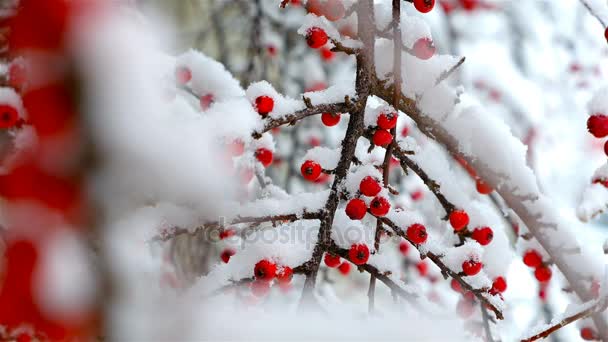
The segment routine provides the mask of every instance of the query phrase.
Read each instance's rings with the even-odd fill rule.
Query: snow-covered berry
[[[19,115],[17,109],[12,106],[5,104],[0,104],[0,129],[4,129],[13,127],[18,124],[19,119]]]
[[[255,155],[256,159],[261,162],[264,167],[267,167],[272,164],[273,158],[273,152],[268,149],[264,148],[260,148],[256,150]]]
[[[282,266],[278,271],[276,275],[277,281],[279,283],[290,283],[293,276],[293,270],[291,267],[287,266]]]
[[[366,176],[361,180],[359,188],[360,191],[363,195],[371,197],[375,196],[380,192],[382,188],[376,179],[371,176]]]
[[[215,99],[213,94],[207,94],[202,96],[201,96],[199,100],[200,104],[202,110],[205,111],[214,103]]]
[[[390,113],[383,113],[378,116],[377,123],[378,127],[385,130],[389,130],[395,127],[396,127],[398,117],[397,113],[392,112]]]
[[[322,29],[318,27],[313,27],[308,30],[306,35],[306,39],[308,46],[314,49],[320,48],[325,45],[328,41],[328,37],[325,31]]]
[[[452,227],[453,227],[454,231],[459,231],[466,227],[468,225],[469,221],[469,217],[467,213],[463,210],[458,209],[453,211],[452,211],[449,216],[449,220]]]
[[[388,145],[392,142],[393,138],[392,134],[386,130],[378,129],[374,134],[372,140],[372,141],[375,145],[380,146],[386,147]]]
[[[353,220],[361,220],[365,215],[367,211],[367,207],[365,202],[361,199],[355,198],[356,199],[351,199],[348,203],[345,209],[345,211],[348,217]]]
[[[489,227],[479,227],[481,228],[477,228],[472,232],[471,237],[481,245],[484,246],[490,244],[493,239],[493,230]]]
[[[337,125],[340,121],[341,117],[341,113],[324,113],[321,115],[321,119],[324,125],[330,127]]]
[[[228,263],[231,257],[231,256],[235,255],[236,251],[234,249],[228,248],[223,250],[220,256],[221,260],[225,263]]]
[[[366,263],[368,261],[370,253],[369,248],[364,244],[353,244],[349,250],[349,258],[354,264],[358,265],[362,265]]]
[[[370,211],[373,215],[381,217],[386,215],[389,211],[391,206],[389,201],[385,198],[381,196],[377,196],[371,201],[370,206]]]
[[[276,264],[269,260],[264,259],[255,264],[254,271],[255,278],[259,280],[270,281],[276,276],[277,267]]]
[[[589,117],[587,121],[587,128],[590,133],[597,138],[602,138],[608,136],[608,116],[601,114],[594,114]]]
[[[552,275],[552,271],[550,267],[545,265],[541,265],[535,269],[534,275],[537,280],[542,283],[542,282],[546,282],[550,280]]]
[[[418,58],[423,60],[427,60],[431,58],[435,53],[436,49],[433,40],[427,37],[418,39],[414,44],[413,50],[414,55]]]
[[[264,117],[273,110],[274,106],[274,101],[271,97],[263,95],[264,96],[260,96],[255,99],[255,107],[257,111],[260,115]]]
[[[408,253],[410,246],[408,242],[406,241],[401,241],[399,245],[399,250],[402,255],[406,256]]]
[[[474,258],[469,258],[471,259],[465,260],[462,264],[462,270],[466,276],[472,276],[478,274],[481,270],[483,266],[483,264],[479,261]]]
[[[414,5],[416,9],[417,10],[422,13],[426,13],[430,12],[433,8],[435,3],[435,0],[413,0]]]
[[[532,268],[536,268],[542,264],[542,257],[536,250],[530,249],[525,252],[523,256],[523,261],[525,265]]]
[[[340,265],[341,262],[341,258],[339,256],[326,253],[324,259],[325,264],[329,267],[332,268],[334,268]]]
[[[304,178],[309,181],[314,181],[319,178],[322,172],[322,168],[321,168],[320,164],[317,163],[311,160],[307,160],[302,164],[301,169],[301,173]]]
[[[188,67],[184,66],[178,66],[175,71],[175,77],[178,84],[183,85],[187,84],[192,78],[192,73],[190,69]]]
[[[421,224],[416,223],[411,225],[407,228],[406,234],[409,240],[416,244],[421,244],[425,242],[426,242],[428,235],[425,226]]]

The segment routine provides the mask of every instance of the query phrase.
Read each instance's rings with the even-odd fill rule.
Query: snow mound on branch
[[[298,100],[292,99],[281,94],[274,89],[271,84],[266,81],[259,81],[261,82],[252,83],[246,91],[246,96],[249,100],[253,109],[255,110],[255,100],[260,96],[270,96],[274,101],[274,108],[268,115],[269,118],[278,119],[284,116],[305,108],[304,102]],[[260,115],[256,111],[256,115]]]
[[[371,252],[374,250],[375,224],[375,219],[367,213],[363,220],[351,220],[346,214],[343,208],[339,208],[336,212],[332,228],[331,236],[333,241],[340,247],[346,249],[350,248],[354,244],[362,243],[367,245]]]
[[[591,184],[585,189],[583,193],[577,209],[577,215],[580,220],[586,222],[604,211],[608,208],[608,189],[600,184]]]

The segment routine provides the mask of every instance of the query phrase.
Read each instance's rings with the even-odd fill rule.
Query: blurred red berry
[[[424,37],[426,38],[421,38],[416,41],[413,48],[414,55],[418,58],[422,60],[427,60],[434,56],[436,50],[435,46],[433,42],[430,38]]]
[[[178,66],[175,71],[175,75],[177,83],[181,85],[184,85],[188,83],[192,78],[192,73],[190,69],[184,66]]]

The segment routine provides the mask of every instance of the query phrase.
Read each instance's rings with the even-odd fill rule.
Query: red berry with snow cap
[[[365,176],[360,183],[359,189],[362,194],[366,196],[372,197],[377,195],[381,190],[382,188],[376,179],[375,179],[371,176]]]
[[[265,259],[260,261],[255,265],[254,270],[254,274],[256,279],[266,281],[271,281],[276,275],[277,268],[275,264],[271,261]]]
[[[12,127],[16,126],[19,121],[19,115],[17,109],[9,105],[1,104],[0,107],[0,129],[12,128]]]
[[[330,127],[337,125],[340,121],[341,115],[340,113],[324,113],[321,115],[321,119],[324,125]]]
[[[417,10],[422,13],[426,13],[430,12],[433,8],[435,4],[435,0],[413,0],[414,5],[416,9]]]
[[[413,48],[413,52],[416,57],[422,60],[427,60],[431,58],[435,53],[436,49],[432,40],[432,39],[425,37],[426,38],[421,38],[417,40],[414,44]]]
[[[260,115],[264,117],[273,110],[274,106],[274,101],[271,97],[263,95],[256,98],[255,102],[255,106],[257,111]]]
[[[324,259],[325,264],[329,267],[332,268],[334,268],[340,265],[341,262],[341,258],[339,256],[326,253]]]
[[[309,181],[314,181],[318,179],[322,172],[322,170],[321,166],[317,163],[311,160],[307,160],[302,164],[301,169],[301,173],[304,178]]]
[[[428,237],[425,226],[421,224],[416,223],[411,225],[407,228],[407,230],[406,234],[409,240],[416,244],[420,244],[425,243]]]
[[[190,69],[184,66],[178,66],[175,71],[175,75],[177,83],[181,85],[184,85],[188,83],[192,78],[192,73]]]
[[[465,275],[470,276],[472,276],[478,274],[481,270],[483,266],[483,264],[479,261],[474,258],[470,258],[462,263],[462,269]]]
[[[377,120],[377,124],[380,128],[385,130],[389,130],[395,127],[396,127],[398,117],[397,113],[390,112],[392,113],[384,113],[380,114]]]
[[[377,196],[371,201],[370,206],[370,211],[373,215],[381,217],[386,215],[389,211],[391,206],[389,201],[385,198],[380,196]]]
[[[208,94],[201,96],[200,99],[199,98],[200,104],[202,110],[205,111],[214,103],[215,99],[213,95],[211,94]]]
[[[277,273],[276,277],[279,284],[280,283],[290,283],[293,276],[293,271],[291,267],[287,266],[282,266]]]
[[[220,256],[221,260],[225,263],[228,263],[231,257],[232,256],[236,254],[236,251],[230,248],[223,250]]]
[[[552,276],[552,272],[550,267],[543,265],[539,266],[535,270],[534,274],[536,279],[540,282],[546,282],[550,280]]]
[[[325,31],[322,29],[318,27],[311,27],[307,32],[306,39],[307,43],[311,48],[316,49],[320,48],[325,45],[328,41],[328,37]]]
[[[406,241],[401,241],[399,245],[399,250],[402,255],[406,256],[408,253],[410,246],[408,242]]]
[[[535,268],[541,265],[543,260],[542,261],[542,257],[536,250],[530,249],[525,252],[523,256],[523,261],[526,266],[530,267]]]
[[[367,207],[365,202],[361,199],[355,198],[356,199],[351,199],[348,203],[345,209],[345,211],[348,217],[353,220],[361,220],[365,215],[367,211]]]
[[[469,217],[467,213],[463,210],[455,210],[450,213],[449,218],[450,223],[454,230],[455,231],[459,231],[466,227],[468,225],[469,221]]]
[[[393,138],[392,134],[386,130],[378,129],[374,134],[372,140],[372,141],[375,145],[380,146],[386,147],[388,145],[392,142]]]
[[[264,167],[267,167],[272,164],[273,158],[273,152],[268,149],[264,148],[260,148],[256,150],[255,155],[256,159],[261,162]]]
[[[349,250],[349,258],[354,264],[358,265],[362,265],[366,263],[368,261],[370,253],[369,248],[364,244],[353,244]]]
[[[485,246],[489,244],[490,244],[493,239],[493,230],[489,227],[480,227],[482,228],[477,228],[472,232],[471,237],[479,243],[480,245]]]
[[[598,138],[602,138],[608,136],[608,116],[601,114],[594,114],[589,117],[587,121],[587,129],[594,137]]]

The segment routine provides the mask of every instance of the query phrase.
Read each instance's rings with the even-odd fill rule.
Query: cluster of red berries
[[[534,249],[530,249],[525,252],[523,256],[523,261],[526,266],[533,268],[535,268],[534,274],[536,279],[542,283],[549,281],[551,279],[552,273],[551,269],[548,264],[549,263],[544,262],[542,257],[540,253]]]
[[[374,145],[385,147],[389,145],[393,140],[393,135],[389,131],[396,127],[398,118],[398,113],[394,112],[390,112],[388,113],[382,113],[378,116],[377,121],[377,128],[372,138],[372,141]]]
[[[291,288],[291,281],[293,277],[293,270],[288,266],[283,266],[285,265],[278,266],[270,260],[265,259],[258,262],[254,267],[254,275],[255,279],[251,284],[251,290],[253,295],[258,298],[266,296],[269,293],[272,282],[275,279],[280,288],[284,290],[287,290]]]
[[[477,241],[480,245],[485,246],[491,243],[493,239],[493,230],[489,227],[476,227],[473,231],[469,232],[466,227],[469,223],[469,217],[467,213],[463,210],[458,209],[451,212],[449,216],[449,220],[452,227],[454,231],[463,236],[472,238],[473,240]]]
[[[377,180],[371,176],[366,176],[361,181],[359,187],[359,193],[368,197],[374,197],[370,203],[369,210],[372,215],[380,217],[384,216],[389,212],[391,205],[388,199],[382,196],[378,196],[382,188]],[[360,198],[352,198],[347,204],[345,211],[348,217],[354,220],[362,220],[368,210],[366,202]]]
[[[597,113],[590,116],[587,121],[587,129],[594,137],[599,138],[603,138],[608,136],[608,116],[600,113]],[[607,156],[608,154],[608,142],[607,140],[604,146],[604,151]]]
[[[332,254],[327,253],[326,255],[325,253],[324,261],[326,265],[330,268],[338,268],[339,272],[344,275],[348,275],[350,271],[351,266],[349,262],[347,261],[342,261],[340,257]],[[350,255],[350,250],[349,253]]]

